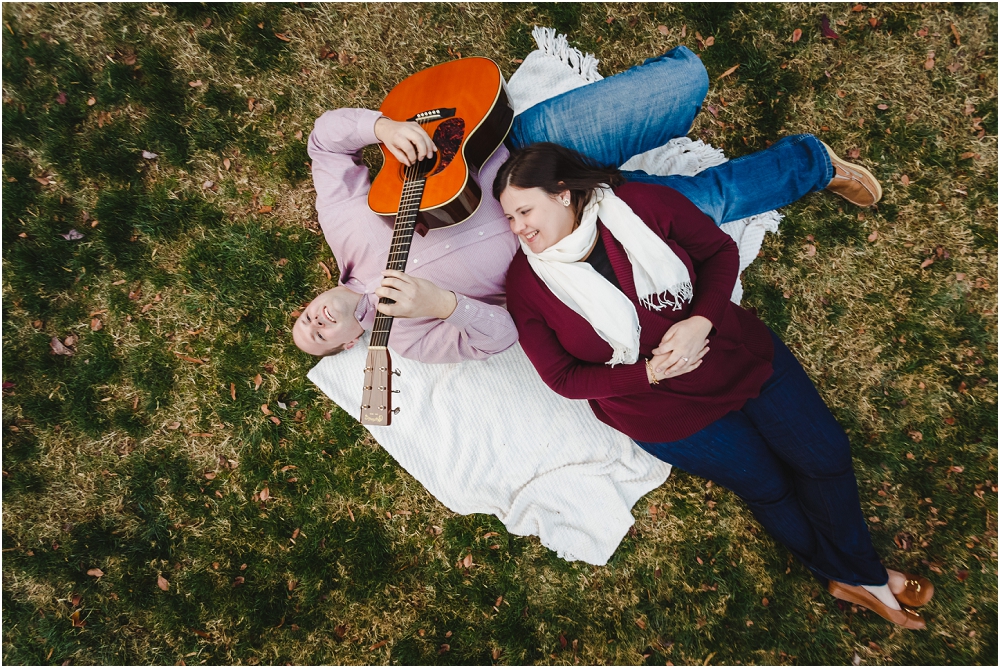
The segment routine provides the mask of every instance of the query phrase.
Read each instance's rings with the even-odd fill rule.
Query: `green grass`
[[[924,5],[670,4],[335,5],[176,4],[4,5],[3,72],[3,488],[3,660],[11,664],[208,664],[351,663],[438,664],[982,664],[997,655],[997,302],[997,11],[988,4]],[[605,77],[682,43],[701,55],[713,83],[691,134],[740,157],[791,133],[813,132],[844,155],[852,149],[885,186],[884,200],[868,211],[816,193],[784,209],[786,218],[744,277],[747,304],[788,341],[851,438],[862,503],[876,547],[888,565],[929,575],[937,586],[926,633],[900,632],[869,612],[838,604],[757,525],[733,494],[679,471],[635,506],[636,524],[605,568],[565,562],[531,538],[511,536],[494,516],[456,516],[429,495],[359,425],[304,378],[313,361],[296,351],[287,332],[292,312],[329,284],[317,263],[335,267],[316,223],[305,142],[315,117],[339,105],[375,108],[400,77],[460,54],[493,57],[508,77],[530,50],[533,25],[554,26],[599,59]],[[49,341],[73,335],[73,356],[54,356]],[[826,13],[840,39],[822,39],[818,16]],[[357,63],[319,58],[322,50],[346,50]]]

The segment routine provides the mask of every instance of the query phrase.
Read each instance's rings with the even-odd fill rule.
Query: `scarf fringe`
[[[648,295],[639,299],[641,305],[647,309],[658,311],[670,306],[673,311],[680,310],[683,306],[684,301],[689,302],[693,299],[693,288],[691,283],[687,281],[672,287],[668,290],[658,294]]]
[[[583,53],[578,49],[569,45],[565,35],[557,34],[556,29],[537,26],[531,31],[540,51],[547,55],[558,58],[588,83],[593,83],[603,78],[597,71],[598,61],[592,53]]]

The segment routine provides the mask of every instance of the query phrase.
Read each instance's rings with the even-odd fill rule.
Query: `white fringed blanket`
[[[634,522],[630,509],[639,498],[665,482],[671,467],[647,454],[626,437],[597,420],[586,402],[566,400],[542,383],[519,345],[485,361],[432,366],[395,356],[392,361],[402,374],[394,380],[396,404],[404,407],[389,427],[368,427],[377,442],[449,509],[460,514],[485,513],[495,514],[514,535],[535,535],[562,558],[604,565]],[[600,79],[596,59],[573,48],[552,29],[536,28],[533,34],[539,46],[511,78],[507,89],[516,113],[550,97]],[[367,349],[367,336],[361,344],[336,356],[322,359],[307,375],[324,393],[349,413],[356,414],[361,403],[361,384]],[[721,151],[698,141],[681,138],[630,160],[624,167],[659,174],[692,174],[726,160]],[[722,226],[739,244],[742,270],[756,257],[765,231],[776,231],[780,215],[773,212]],[[732,299],[738,303],[743,292],[738,283]]]

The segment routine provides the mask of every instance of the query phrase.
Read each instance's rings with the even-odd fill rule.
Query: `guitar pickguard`
[[[452,162],[461,146],[464,137],[465,123],[461,118],[454,117],[445,120],[438,125],[433,136],[433,140],[438,149],[438,163],[434,170],[427,176],[432,176],[442,171]]]

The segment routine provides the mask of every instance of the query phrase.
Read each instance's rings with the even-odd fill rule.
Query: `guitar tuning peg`
[[[398,415],[401,409],[398,407],[394,409],[393,408],[392,412],[394,415]]]
[[[397,368],[392,371],[392,374],[397,376],[401,376],[401,371]]]
[[[392,390],[392,393],[400,393],[400,390]]]

